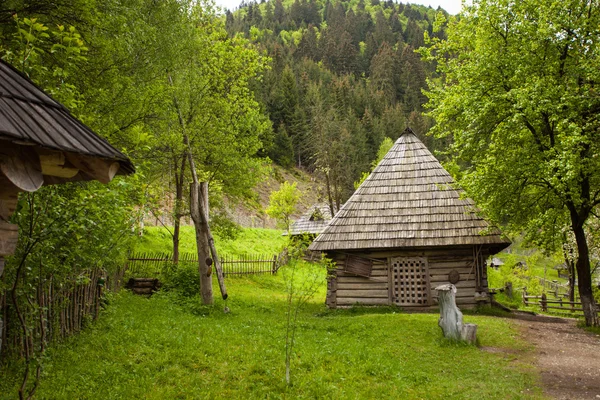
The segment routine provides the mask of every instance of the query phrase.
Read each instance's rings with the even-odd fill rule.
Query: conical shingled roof
[[[332,218],[330,207],[325,203],[317,203],[308,209],[299,219],[294,222],[290,228],[290,235],[299,235],[307,233],[310,234],[318,234],[322,232]],[[314,218],[316,213],[318,213],[319,218]]]
[[[408,127],[384,158],[340,210],[325,229],[308,248],[317,251],[402,248],[465,245],[489,245],[499,251],[511,243],[502,237],[497,229],[490,229],[489,224],[475,212],[474,202],[470,199],[461,197],[461,192],[452,186],[454,182],[450,175]]]

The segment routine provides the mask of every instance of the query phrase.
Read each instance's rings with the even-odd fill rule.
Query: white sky
[[[399,2],[405,3],[409,3],[420,4],[430,6],[435,9],[440,6],[444,9],[451,14],[456,14],[460,11],[461,7],[461,0],[402,0]],[[216,5],[232,10],[236,9],[243,0],[215,0]]]

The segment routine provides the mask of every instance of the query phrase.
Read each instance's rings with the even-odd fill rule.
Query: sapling
[[[309,264],[302,260],[301,256],[305,251],[302,244],[306,241],[299,241],[300,245],[292,250],[292,259],[283,271],[287,291],[285,345],[285,362],[286,368],[285,377],[287,386],[291,384],[291,361],[296,340],[297,327],[299,312],[307,302],[313,298],[324,281],[325,274],[323,270],[326,264],[325,259],[318,263],[313,263]]]

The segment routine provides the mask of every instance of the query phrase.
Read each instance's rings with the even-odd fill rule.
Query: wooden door
[[[392,303],[400,306],[426,306],[430,304],[430,288],[427,258],[423,257],[395,257],[390,259],[391,269],[390,267],[392,281],[390,286],[392,289]]]

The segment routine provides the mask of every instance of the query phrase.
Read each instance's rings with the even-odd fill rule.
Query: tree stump
[[[442,330],[445,337],[452,340],[459,341],[464,341],[470,344],[476,343],[476,335],[477,325],[473,324],[463,324],[463,315],[457,306],[455,301],[456,287],[452,284],[447,284],[436,287],[438,294],[438,300],[440,308],[440,316],[438,324]]]

